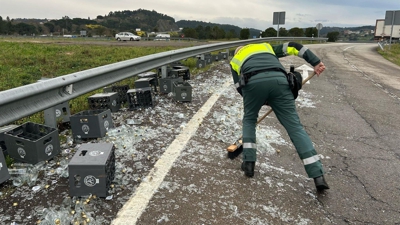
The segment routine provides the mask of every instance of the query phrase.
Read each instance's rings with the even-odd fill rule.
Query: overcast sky
[[[320,22],[325,28],[331,26],[348,27],[375,25],[377,19],[384,19],[387,10],[400,10],[400,0],[394,0],[282,0],[246,0],[242,1],[224,0],[106,0],[0,0],[0,15],[4,20],[7,16],[11,19],[19,18],[60,19],[64,16],[72,18],[95,18],[99,15],[105,16],[112,11],[135,10],[140,9],[153,10],[172,17],[177,21],[182,20],[194,20],[214,23],[235,25],[244,28],[252,28],[264,30],[270,27],[278,28],[273,24],[273,12],[285,12],[285,25],[278,25],[287,29],[295,27],[305,28],[314,27]]]

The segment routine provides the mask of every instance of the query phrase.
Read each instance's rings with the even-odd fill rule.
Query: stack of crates
[[[99,138],[104,137],[109,129],[114,128],[114,124],[113,123],[110,109],[105,110],[102,109],[98,110],[90,110],[82,111],[78,113],[71,116],[70,121],[71,129],[75,140],[79,139],[92,138]]]
[[[69,177],[69,192],[70,196],[75,196],[79,197],[83,196],[87,196],[91,194],[100,197],[107,197],[112,182],[115,176],[115,146],[111,143],[85,143],[87,144],[82,144],[70,161],[68,165]]]
[[[122,105],[126,103],[127,102],[126,93],[130,88],[129,89],[129,85],[124,85],[116,86],[118,85],[114,85],[112,86],[103,88],[103,92],[106,93],[113,92],[117,92],[118,94],[118,99],[121,104]]]
[[[4,133],[5,139],[5,145],[7,146],[7,150],[10,157],[17,161],[26,163],[35,164],[41,161],[45,161],[53,158],[60,153],[60,144],[58,130],[44,125],[28,122]]]
[[[155,105],[155,98],[153,90],[151,87],[145,87],[147,88],[131,89],[127,91],[127,97],[130,111],[131,110],[137,110],[135,109],[154,107]]]
[[[119,101],[119,96],[117,92],[110,92],[108,93],[98,93],[89,97],[88,96],[88,100],[89,108],[93,110],[102,109],[104,110],[109,109],[113,112],[117,112],[121,107],[121,103]]]
[[[184,81],[177,81],[173,83],[173,97],[176,101],[185,102],[190,102],[192,99],[192,88],[190,84],[188,82]]]

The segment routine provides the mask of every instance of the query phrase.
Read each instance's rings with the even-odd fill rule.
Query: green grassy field
[[[379,49],[379,51],[378,51],[383,57],[389,61],[390,61],[400,66],[400,43],[396,43],[398,44],[392,44],[389,49],[389,46],[385,46],[384,50]]]

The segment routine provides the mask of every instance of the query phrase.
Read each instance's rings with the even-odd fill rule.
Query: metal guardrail
[[[326,38],[307,38],[285,37],[278,37],[274,38],[261,38],[219,43],[192,47],[164,52],[141,57],[116,63],[74,73],[19,87],[0,92],[0,127],[17,120],[65,102],[95,90],[99,89],[117,82],[165,65],[191,57],[202,54],[252,43],[256,43],[272,41],[305,41],[309,40],[318,41],[326,41]]]

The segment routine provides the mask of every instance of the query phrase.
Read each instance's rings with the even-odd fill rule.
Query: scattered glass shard
[[[127,124],[132,125],[138,125],[142,124],[142,120],[138,119],[128,119],[127,122]]]

